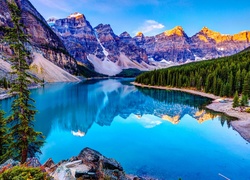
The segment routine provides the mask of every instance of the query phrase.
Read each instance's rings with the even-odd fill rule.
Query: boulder
[[[5,167],[10,168],[11,168],[15,166],[20,165],[20,162],[18,161],[16,161],[12,159],[8,159],[6,162],[0,165],[0,172],[3,168],[7,168]]]
[[[27,166],[34,167],[40,167],[41,165],[40,161],[35,157],[31,157],[33,158],[28,158],[26,162],[27,164]]]

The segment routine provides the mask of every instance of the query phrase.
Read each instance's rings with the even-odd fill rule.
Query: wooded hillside
[[[250,97],[250,48],[249,48],[237,54],[232,56],[209,60],[191,63],[179,66],[163,69],[146,72],[136,77],[136,82],[141,84],[163,86],[168,86],[182,88],[194,88],[208,93],[212,93],[216,95],[223,96],[232,97],[237,90],[240,95],[242,93]]]

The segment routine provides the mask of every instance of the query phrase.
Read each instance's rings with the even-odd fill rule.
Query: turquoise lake
[[[108,79],[106,80],[92,80],[79,83],[65,83],[47,84],[42,88],[32,90],[32,97],[37,101],[35,105],[39,112],[36,116],[35,129],[42,132],[46,137],[46,143],[43,147],[40,159],[43,164],[51,156],[55,162],[75,156],[85,147],[89,147],[98,151],[104,155],[115,159],[121,163],[127,173],[153,177],[162,180],[172,179],[193,180],[224,180],[221,174],[233,180],[250,180],[250,144],[229,126],[230,118],[218,113],[213,112],[203,108],[212,100],[205,98],[175,91],[158,90],[145,88],[138,88],[130,84],[131,79]],[[3,109],[9,112],[12,99],[7,99],[0,102]]]

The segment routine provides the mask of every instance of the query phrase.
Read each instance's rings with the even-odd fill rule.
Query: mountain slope
[[[30,44],[26,44],[27,49],[32,53],[38,53],[42,55],[46,59],[50,61],[59,67],[72,74],[76,74],[80,72],[78,72],[77,63],[75,59],[70,56],[68,52],[60,38],[52,31],[45,20],[33,6],[28,0],[15,0],[15,2],[21,11],[21,20],[25,27],[24,31],[30,36],[29,40]],[[10,12],[7,4],[7,0],[0,0],[0,23],[1,27],[0,32],[0,38],[1,40],[4,34],[2,30],[4,27],[8,27],[12,26]],[[7,46],[4,42],[0,42],[0,57],[5,60],[9,58],[12,54],[12,53],[8,45]]]
[[[37,53],[34,53],[34,59],[31,65],[30,66],[30,71],[34,74],[36,74],[39,78],[44,80],[47,82],[68,82],[79,81],[81,80],[77,78],[61,68],[57,66],[48,60],[44,58],[41,54]]]

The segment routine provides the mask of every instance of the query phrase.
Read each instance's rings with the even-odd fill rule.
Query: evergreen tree
[[[239,105],[239,99],[238,92],[236,91],[234,96],[233,103],[233,108],[240,106]]]
[[[43,144],[43,137],[41,133],[35,131],[33,127],[34,117],[36,113],[35,107],[31,104],[35,102],[30,97],[30,92],[28,89],[28,85],[30,82],[31,77],[26,72],[29,68],[26,59],[28,58],[28,54],[25,48],[24,43],[28,43],[28,36],[24,32],[24,25],[20,22],[21,12],[13,1],[12,3],[8,3],[11,14],[12,22],[14,27],[6,28],[5,36],[5,40],[9,43],[11,48],[13,52],[13,56],[10,60],[12,63],[12,69],[13,73],[17,75],[17,77],[11,85],[11,92],[16,94],[15,98],[12,104],[12,114],[8,118],[8,122],[10,125],[10,129],[9,136],[13,139],[9,146],[9,150],[13,158],[20,160],[22,164],[25,163],[28,157],[34,157],[37,152],[40,153],[40,148]]]
[[[6,119],[4,117],[4,111],[0,110],[0,164],[1,164],[8,159],[8,153],[7,155],[8,146],[10,142],[7,135],[8,131],[6,124]]]
[[[236,74],[235,81],[235,87],[236,91],[241,92],[241,88],[240,90],[241,86],[241,70],[239,69]]]
[[[241,104],[241,106],[247,106],[248,104],[248,96],[243,94],[240,102]]]
[[[228,80],[228,96],[232,96],[234,92],[233,91],[233,75],[231,70]]]
[[[8,83],[5,77],[3,79],[3,85],[5,89],[8,89]]]
[[[248,96],[250,96],[250,72],[248,73],[247,74],[245,78],[244,77],[243,88],[242,93]]]

